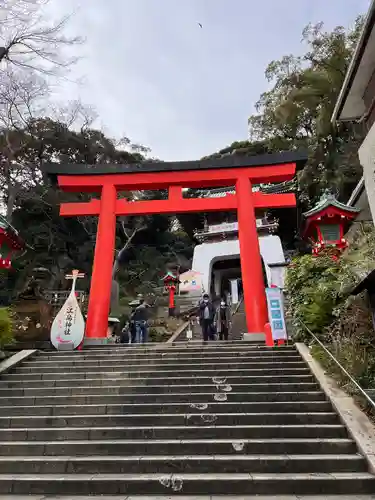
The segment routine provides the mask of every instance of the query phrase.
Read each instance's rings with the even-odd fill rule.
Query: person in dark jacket
[[[229,331],[231,323],[231,319],[230,310],[229,306],[226,303],[224,299],[222,299],[220,305],[217,309],[215,315],[215,320],[214,322],[216,331],[219,337],[219,340],[228,340]]]
[[[146,343],[148,338],[148,307],[143,298],[141,298],[139,304],[136,308],[133,316],[133,320],[135,324],[136,334],[136,343]]]
[[[215,309],[212,303],[209,299],[208,294],[204,294],[202,299],[199,304],[199,319],[202,332],[203,339],[205,342],[209,340],[215,340],[215,336],[214,325]]]

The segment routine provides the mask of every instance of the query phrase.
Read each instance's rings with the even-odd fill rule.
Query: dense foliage
[[[357,181],[361,171],[357,155],[357,146],[362,134],[352,125],[335,125],[331,123],[331,116],[358,38],[363,21],[360,16],[356,21],[353,28],[348,31],[338,25],[332,32],[325,31],[323,23],[307,26],[303,31],[303,41],[306,46],[306,53],[301,56],[287,55],[270,63],[266,70],[266,78],[274,86],[262,94],[256,106],[258,113],[249,118],[251,139],[265,141],[272,150],[303,148],[307,148],[309,152],[309,161],[299,178],[302,201],[314,203],[326,187],[336,188],[338,196],[347,199]]]
[[[65,273],[74,266],[90,275],[95,241],[97,220],[93,217],[73,218],[60,218],[59,213],[59,205],[61,201],[71,199],[71,196],[60,192],[51,186],[43,174],[43,165],[48,162],[55,161],[93,164],[98,162],[105,163],[127,163],[142,160],[142,154],[123,150],[101,132],[88,128],[78,132],[70,129],[66,124],[48,119],[40,119],[28,124],[28,129],[20,131],[27,136],[28,147],[17,154],[17,162],[25,164],[23,178],[14,188],[16,193],[12,202],[12,211],[7,214],[29,245],[28,251],[16,261],[17,275],[15,282],[11,273],[8,278],[9,287],[13,288],[16,295],[24,290],[35,268],[44,268],[46,275],[43,286],[49,289],[57,289],[61,287]],[[161,285],[159,280],[167,265],[174,264],[184,269],[188,267],[192,249],[192,243],[185,233],[172,231],[173,217],[157,215],[140,218],[118,218],[116,248],[122,251],[115,274],[119,278],[124,290],[131,294],[139,292],[139,287],[148,289]],[[162,193],[145,193],[143,197],[162,196]],[[10,194],[9,189],[2,191],[6,202]],[[26,181],[32,182],[33,178],[37,179],[34,184],[29,186]],[[132,193],[124,193],[124,196],[132,197]],[[32,129],[32,137],[27,135]],[[0,150],[0,163],[2,154]]]
[[[317,257],[307,255],[296,257],[287,271],[287,286],[289,313],[292,321],[295,338],[314,344],[312,337],[306,332],[303,323],[325,344],[329,346],[337,358],[349,372],[356,377],[358,381],[366,387],[375,387],[375,352],[374,329],[369,302],[366,291],[354,296],[349,293],[375,268],[375,236],[372,223],[358,227],[348,249],[339,260],[334,260],[328,255]],[[316,354],[337,375],[341,374],[317,347]]]
[[[375,267],[375,237],[372,224],[356,227],[355,236],[350,243],[349,247],[339,259],[335,259],[328,253],[315,257],[310,254],[295,257],[287,268],[286,285],[288,296],[289,310],[292,315],[296,335],[302,335],[304,331],[301,321],[314,333],[320,335],[326,335],[329,326],[329,335],[336,338],[343,335],[349,337],[357,334],[363,340],[368,334],[372,334],[371,320],[367,301],[362,294],[358,297],[353,297],[350,293],[358,283],[362,281]],[[364,324],[357,313],[364,308],[366,308]],[[354,313],[357,303],[358,311]]]
[[[358,16],[352,29],[347,30],[339,25],[331,31],[325,31],[323,23],[308,25],[302,32],[302,42],[306,49],[304,54],[299,56],[287,55],[271,62],[266,69],[265,76],[270,88],[261,95],[256,105],[256,113],[249,117],[249,140],[237,141],[210,156],[217,159],[231,154],[258,155],[288,150],[307,149],[309,159],[304,169],[298,173],[297,191],[298,199],[297,210],[285,209],[270,211],[270,215],[279,219],[279,232],[285,248],[291,251],[304,249],[304,245],[299,236],[302,222],[302,213],[316,203],[324,190],[328,188],[342,201],[346,202],[359,179],[362,172],[357,153],[358,147],[363,137],[363,130],[361,125],[349,123],[335,125],[331,123],[331,116],[357,41],[364,19]]]

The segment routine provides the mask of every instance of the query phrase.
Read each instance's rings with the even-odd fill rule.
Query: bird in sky
[[[202,28],[203,28],[202,24],[200,23],[198,23],[199,27]]]

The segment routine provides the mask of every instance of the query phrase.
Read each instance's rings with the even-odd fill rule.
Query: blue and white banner
[[[285,322],[282,291],[280,288],[266,288],[266,293],[268,310],[269,322],[271,327],[273,340],[287,340],[287,332]]]

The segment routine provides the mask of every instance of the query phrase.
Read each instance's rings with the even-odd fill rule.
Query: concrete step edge
[[[282,361],[264,360],[246,361],[246,358],[240,357],[235,357],[236,363],[234,364],[247,365],[256,365],[260,364],[281,365],[289,366],[292,365],[301,364],[305,366],[307,364],[299,357],[294,357],[295,361],[288,361],[280,360]],[[217,362],[195,362],[193,357],[192,362],[182,363],[181,360],[177,359],[175,364],[181,366],[209,366],[213,364],[226,364],[231,363],[232,358],[231,357],[227,363],[224,358],[217,356]],[[35,367],[41,367],[41,368],[55,365],[56,361],[50,361],[40,362],[37,357],[33,360],[23,362],[21,367],[30,366]],[[108,365],[99,361],[97,362],[89,360],[78,361],[76,365],[69,363],[68,362],[67,367],[83,365],[102,366],[111,366],[114,364],[110,358],[108,358]],[[137,360],[134,360],[134,363],[127,366],[148,366],[149,362],[154,360],[150,359],[140,360],[146,363],[137,363]],[[167,364],[174,367],[174,363],[163,363],[163,358],[155,360],[157,361],[161,361],[161,363],[154,363],[153,366],[163,366]],[[114,363],[123,364],[125,360],[119,360]],[[65,364],[63,361],[59,363]]]
[[[243,443],[247,444],[262,443],[270,444],[274,443],[289,444],[301,443],[306,445],[321,442],[329,444],[348,444],[355,443],[351,438],[339,438],[264,438],[260,439],[250,438],[243,439],[233,438],[220,438],[204,439],[200,438],[192,439],[117,439],[86,440],[42,441],[0,441],[0,446],[29,446],[29,447],[41,445],[76,445],[99,444],[120,444],[124,445],[139,444],[149,444],[157,446],[163,444],[213,444],[218,443],[222,444]]]
[[[228,351],[218,351],[187,353],[183,351],[179,353],[165,351],[161,353],[156,352],[139,354],[114,353],[89,355],[87,354],[64,354],[48,355],[38,354],[35,359],[44,362],[60,361],[65,362],[76,362],[80,360],[88,360],[97,361],[109,359],[128,360],[139,360],[151,358],[156,359],[205,359],[226,357],[243,358],[249,357],[254,359],[263,358],[269,359],[280,358],[282,359],[290,357],[295,358],[301,358],[296,350],[284,351],[268,351],[258,352],[251,350],[235,350]]]
[[[35,432],[47,432],[52,431],[55,433],[60,431],[63,433],[81,431],[116,431],[132,429],[158,429],[158,431],[165,429],[170,429],[177,430],[182,428],[195,429],[193,428],[202,429],[202,426],[194,425],[185,426],[184,424],[182,425],[150,426],[112,426],[108,427],[104,426],[77,427],[69,426],[68,428],[64,427],[44,427],[46,428],[41,427],[33,428],[34,427],[0,429],[0,433]],[[338,429],[342,429],[346,427],[341,424],[290,424],[292,425],[282,424],[278,425],[274,424],[261,425],[205,425],[204,429],[214,428],[219,429],[257,429],[261,428],[266,429]]]
[[[74,414],[68,415],[48,416],[30,415],[26,417],[17,415],[12,417],[8,416],[0,416],[0,420],[7,420],[11,419],[13,420],[29,418],[32,420],[43,419],[74,419],[91,418],[95,419],[116,418],[129,418],[127,417],[135,418],[148,416],[151,418],[155,416],[151,414],[126,414],[121,413],[117,414],[107,414],[103,415],[99,414],[90,414],[78,415]],[[226,416],[231,416],[235,417],[240,416],[249,417],[256,416],[260,417],[271,416],[279,417],[298,416],[338,416],[334,411],[330,412],[305,412],[301,413],[289,412],[268,412],[256,413],[238,412],[228,413],[216,412],[215,415]],[[203,413],[186,413],[174,414],[162,413],[157,416],[160,417],[167,418],[179,416],[199,416]]]
[[[204,387],[211,388],[215,386],[221,386],[230,385],[232,388],[237,387],[249,387],[266,386],[270,387],[274,386],[278,387],[281,386],[285,387],[292,386],[297,386],[302,388],[313,386],[318,386],[318,382],[288,382],[262,383],[255,384],[253,383],[233,383],[229,384],[227,381],[223,382],[212,382],[209,384],[151,384],[128,385],[125,380],[123,385],[117,385],[115,384],[107,387],[112,389],[135,388],[149,389],[152,388],[177,388]],[[81,386],[71,386],[43,387],[39,388],[27,387],[21,390],[24,390],[37,391],[42,389],[47,390],[51,389],[56,390],[76,389]],[[98,385],[90,385],[90,389],[105,389],[106,386]],[[6,390],[8,391],[21,389],[16,388],[2,388],[0,384],[0,392]],[[82,387],[82,388],[86,389],[86,387]]]
[[[134,387],[138,387],[142,381],[135,378],[123,379],[125,378],[111,378],[83,379],[85,378],[73,379],[63,378],[36,380],[15,380],[10,377],[5,380],[0,381],[0,390],[19,389],[60,388],[75,387],[79,388],[100,387],[104,388],[116,386]],[[277,375],[278,382],[272,377],[261,379],[257,377],[249,377],[245,379],[241,377],[235,377],[227,378],[225,384],[233,385],[238,384],[252,386],[281,385],[312,384],[317,383],[312,376],[306,375],[297,375],[295,379],[291,379]],[[193,380],[189,377],[181,379],[168,377],[164,379],[148,379],[144,387],[153,386],[166,387],[180,386],[185,385],[189,386],[193,385],[214,385],[210,376],[204,379],[195,376]]]
[[[170,378],[174,378],[177,370],[132,370],[134,371],[127,370],[119,371],[111,370],[105,371],[99,370],[104,374],[112,374],[127,375],[132,373],[140,375],[142,374],[170,374]],[[241,374],[245,372],[248,373],[259,373],[271,374],[275,371],[283,373],[290,371],[297,371],[302,374],[311,374],[308,368],[304,366],[299,368],[275,368],[277,369],[269,368],[253,369],[241,370]],[[15,375],[25,377],[36,375],[51,376],[60,377],[67,374],[76,373],[82,373],[86,376],[92,374],[98,374],[98,371],[91,372],[83,371],[82,372],[70,370],[67,372],[62,372],[58,371],[54,372],[45,372],[35,373],[32,369],[28,369],[31,371],[22,373],[18,371],[10,375]],[[197,374],[211,372],[218,376],[217,372],[221,370],[217,368],[216,369],[202,370],[197,369],[187,370],[178,369],[178,373],[191,373],[193,378]],[[225,374],[234,372],[239,373],[239,368],[232,369],[230,368],[225,368],[222,370]]]
[[[351,473],[326,473],[316,474],[294,473],[284,473],[280,474],[276,473],[267,473],[263,474],[259,473],[254,474],[242,473],[224,473],[214,474],[210,473],[202,474],[192,474],[184,473],[173,475],[187,481],[211,480],[214,481],[247,481],[260,480],[269,481],[273,480],[280,481],[290,481],[294,482],[298,480],[312,481],[316,481],[324,479],[330,481],[348,479],[373,480],[375,485],[375,476],[369,473],[363,472],[355,472]],[[81,481],[86,482],[98,480],[104,481],[136,482],[150,480],[156,480],[156,481],[167,476],[161,473],[149,473],[147,474],[66,474],[62,475],[56,474],[43,474],[38,476],[27,474],[10,475],[6,474],[0,474],[0,482],[6,480],[11,480],[19,482],[24,481],[33,483],[47,481],[45,482],[57,481],[61,483],[72,481]]]
[[[259,461],[260,455],[232,454],[215,454],[213,455],[198,455],[194,456],[178,455],[154,455],[144,456],[140,455],[128,456],[105,455],[91,456],[58,456],[54,455],[50,456],[0,456],[0,463],[17,462],[79,462],[83,461],[98,462],[124,462],[147,461],[153,461],[157,462],[166,460],[171,461],[202,461],[200,460],[212,461],[227,460],[252,462],[253,461]],[[286,455],[272,455],[266,454],[261,456],[261,460],[278,461],[285,461],[334,460],[342,460],[346,461],[353,460],[364,460],[364,457],[359,454],[326,454],[296,455],[290,454]]]
[[[234,392],[212,391],[212,392],[166,393],[135,393],[130,392],[126,394],[86,394],[64,395],[51,395],[29,396],[25,395],[21,396],[0,396],[0,408],[7,405],[3,405],[1,401],[5,400],[8,402],[30,398],[35,400],[40,399],[50,399],[57,402],[62,400],[67,401],[74,399],[79,399],[84,400],[88,398],[100,399],[104,401],[112,398],[113,400],[122,399],[125,405],[127,402],[125,398],[135,398],[139,399],[143,398],[146,400],[150,398],[171,398],[171,401],[163,401],[164,403],[175,402],[173,399],[193,397],[194,396],[201,398],[205,397],[210,398],[216,394],[224,394],[241,398],[249,397],[274,396],[274,400],[280,397],[286,398],[289,396],[303,396],[320,397],[324,395],[323,391],[305,391],[265,392]],[[229,401],[227,399],[222,402],[236,403],[238,401]],[[253,403],[250,400],[244,402]],[[269,402],[267,400],[258,402]],[[22,405],[14,405],[18,407]],[[320,399],[315,400],[320,402]],[[270,404],[274,401],[269,401]]]
[[[269,496],[258,495],[255,497],[252,495],[232,495],[228,496],[216,495],[209,496],[195,495],[184,495],[183,497],[179,496],[175,496],[176,500],[179,498],[182,500],[226,500],[251,500],[271,500],[343,500],[342,495],[323,495],[325,497],[313,495],[299,495],[298,497],[294,495]],[[57,497],[54,495],[15,495],[1,495],[1,500],[84,500],[88,500],[88,496],[72,495],[66,496],[61,494]],[[98,496],[90,496],[91,499],[110,500],[173,500],[174,497],[161,495],[146,495],[133,495],[129,496],[119,495],[100,495]],[[374,500],[374,495],[346,495],[344,500]]]
[[[71,405],[67,404],[63,405],[42,405],[10,406],[0,406],[0,409],[12,409],[16,408],[18,409],[22,408],[28,411],[32,410],[34,408],[50,408],[52,409],[57,407],[72,408],[80,407],[81,408],[94,408],[103,407],[104,409],[110,407],[122,407],[130,405],[135,408],[141,406],[153,407],[168,406],[190,406],[191,403],[183,402],[161,402],[159,403],[129,403],[91,404],[77,404]],[[234,405],[238,406],[241,405],[263,405],[268,404],[272,407],[279,405],[291,404],[300,406],[301,405],[313,405],[326,406],[330,403],[324,400],[312,401],[306,400],[308,401],[275,401],[269,402],[265,401],[259,402],[256,401],[252,402],[245,402],[241,401],[235,402],[220,402],[214,401],[210,402],[210,406],[219,404],[227,406]]]
[[[238,360],[259,360],[263,361],[284,360],[300,360],[301,358],[296,351],[289,354],[269,353],[271,354],[254,356],[246,353],[227,353],[213,356],[202,356],[198,355],[194,356],[170,356],[169,353],[164,353],[160,356],[152,356],[146,355],[143,357],[135,357],[115,356],[111,355],[98,357],[96,359],[93,357],[67,357],[44,359],[38,356],[32,360],[25,360],[23,364],[40,363],[50,364],[58,362],[66,364],[75,363],[98,363],[106,361],[127,362],[133,361],[133,362],[150,360],[155,361],[162,361],[166,360],[179,362],[185,360],[229,360],[235,359]]]

